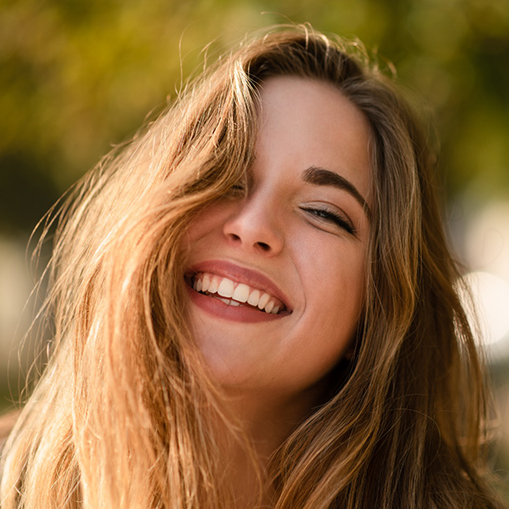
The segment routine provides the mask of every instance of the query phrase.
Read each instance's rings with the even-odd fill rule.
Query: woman
[[[173,106],[126,147],[107,157],[76,189],[61,215],[54,252],[50,304],[55,320],[50,362],[7,442],[3,456],[2,507],[130,507],[206,508],[241,507],[313,508],[498,508],[485,482],[480,445],[484,438],[485,404],[481,370],[470,329],[454,286],[459,274],[447,248],[436,200],[434,158],[427,146],[427,136],[405,102],[357,46],[336,43],[305,28],[274,29],[239,48],[194,82]]]

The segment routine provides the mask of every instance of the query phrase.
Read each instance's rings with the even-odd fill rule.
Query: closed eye
[[[301,207],[301,209],[311,215],[320,219],[321,220],[334,224],[348,232],[350,234],[356,236],[357,234],[357,230],[350,220],[338,214],[327,209],[307,207]]]
[[[245,197],[246,193],[246,188],[242,183],[238,183],[231,186],[227,194],[228,197],[236,199]]]

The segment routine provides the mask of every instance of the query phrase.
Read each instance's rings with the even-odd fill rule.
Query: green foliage
[[[210,57],[251,30],[274,23],[311,22],[316,29],[351,37],[357,36],[384,61],[394,61],[401,83],[417,92],[426,108],[434,113],[442,145],[442,160],[446,170],[448,191],[454,195],[469,185],[481,186],[486,192],[509,188],[509,2],[503,0],[262,0],[53,0],[10,0],[0,10],[0,230],[30,230],[42,214],[70,184],[98,161],[111,145],[127,139],[144,121],[149,112],[159,112],[178,90],[184,77],[203,63],[203,47],[214,40]]]

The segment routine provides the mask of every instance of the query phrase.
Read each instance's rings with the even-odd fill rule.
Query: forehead
[[[362,112],[338,89],[329,83],[310,78],[287,76],[278,76],[267,79],[263,84],[260,91],[260,128],[257,149],[257,159],[267,159],[265,163],[272,165],[293,165],[301,171],[312,166],[318,166],[337,173],[351,181],[369,202],[372,173],[371,169],[370,140],[371,133],[368,121]]]

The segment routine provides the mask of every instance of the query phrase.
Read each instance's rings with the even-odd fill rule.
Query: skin
[[[209,309],[202,302],[213,297],[198,297],[190,287],[190,319],[195,338],[214,376],[229,393],[236,396],[241,413],[270,454],[323,396],[325,376],[349,351],[363,305],[366,274],[367,241],[370,226],[368,214],[371,174],[369,146],[370,128],[364,116],[341,92],[328,83],[297,77],[275,77],[267,80],[261,89],[261,122],[247,196],[229,197],[210,206],[191,224],[184,241],[189,257],[188,267],[191,272],[202,265],[236,281],[256,284],[257,274],[268,279],[287,306],[286,313],[253,321],[222,314],[217,299]],[[317,173],[317,167],[345,178],[358,193],[323,182],[319,184],[302,176]],[[341,216],[340,225],[329,213]]]

